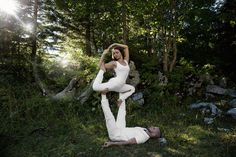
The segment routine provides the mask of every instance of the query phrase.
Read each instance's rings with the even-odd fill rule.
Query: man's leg
[[[125,128],[126,126],[126,107],[125,100],[124,100],[119,107],[118,114],[117,115],[116,124],[118,128]]]
[[[102,97],[101,104],[105,118],[106,122],[106,125],[108,133],[110,139],[114,139],[112,138],[115,137],[117,129],[117,127],[114,116],[111,111],[109,105],[108,99],[107,99],[105,94],[102,94]]]

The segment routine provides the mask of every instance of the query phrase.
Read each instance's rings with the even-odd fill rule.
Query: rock
[[[219,83],[219,87],[220,86],[224,88],[226,88],[227,84],[227,82],[225,77],[222,77]]]
[[[215,94],[224,95],[225,95],[225,94],[227,90],[216,85],[207,85],[206,90],[206,92]]]
[[[232,97],[236,97],[236,90],[230,89],[225,89],[219,86],[215,85],[207,85],[206,90],[207,93],[210,93],[222,95],[228,95]]]
[[[160,144],[167,144],[167,140],[163,137],[161,138],[158,139],[158,140]]]
[[[207,99],[211,99],[215,98],[215,95],[209,93],[205,93],[206,100]]]
[[[143,93],[142,92],[138,92],[132,95],[132,99],[135,101],[143,98]]]
[[[221,128],[217,127],[217,130],[220,131],[228,132],[232,130],[225,128]]]
[[[138,104],[143,105],[144,104],[143,93],[141,92],[137,92],[139,93],[136,93],[132,95],[132,99],[138,103]]]
[[[225,113],[228,115],[232,116],[233,119],[236,119],[236,108],[233,108],[229,110]]]
[[[135,88],[140,82],[140,77],[139,73],[136,69],[135,65],[133,61],[130,61],[129,66],[130,66],[130,70],[128,80],[127,78],[127,83],[133,85]]]
[[[214,116],[220,116],[222,112],[221,110],[216,107],[217,106],[212,103],[200,102],[202,103],[195,103],[190,105],[190,108],[193,109],[210,109],[211,115]]]
[[[168,84],[168,78],[159,71],[158,74],[159,84],[160,86],[164,86]]]
[[[139,105],[144,105],[144,99],[143,98],[136,101]]]
[[[227,89],[226,94],[232,97],[235,97],[236,99],[236,90],[231,89]]]
[[[204,120],[205,123],[208,124],[212,124],[214,122],[214,118],[209,118],[205,117]]]
[[[230,101],[229,104],[230,106],[236,108],[236,99],[234,99]]]

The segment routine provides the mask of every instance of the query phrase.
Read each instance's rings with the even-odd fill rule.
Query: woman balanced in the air
[[[115,43],[111,45],[106,49],[105,49],[101,57],[99,64],[100,69],[94,81],[93,86],[93,90],[97,91],[102,92],[114,91],[119,93],[119,98],[117,103],[119,107],[121,103],[131,95],[134,93],[135,89],[133,86],[126,84],[126,80],[129,74],[130,69],[128,64],[129,60],[129,50],[127,45],[120,44],[116,43]],[[102,83],[103,79],[103,75],[106,70],[108,70],[111,69],[115,71],[116,76],[110,79],[109,80],[108,82]],[[112,56],[113,60],[108,63],[104,64],[104,59],[105,55],[109,53],[109,51],[112,47]]]

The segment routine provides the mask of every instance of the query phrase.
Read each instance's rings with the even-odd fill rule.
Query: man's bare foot
[[[120,99],[118,99],[117,104],[118,107],[120,107],[120,105],[121,105],[123,101]]]
[[[104,71],[105,73],[106,71],[106,70],[104,62],[103,61],[100,67],[100,69]]]
[[[105,90],[101,91],[101,94],[106,95],[106,93],[110,92],[109,91],[109,89],[107,87]]]

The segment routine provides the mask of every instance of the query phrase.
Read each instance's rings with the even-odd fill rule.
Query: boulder
[[[226,89],[216,85],[207,85],[206,90],[207,93],[210,93],[222,95],[228,95],[232,97],[236,97],[236,90],[230,89]]]
[[[143,105],[144,103],[143,93],[141,92],[136,92],[138,93],[134,93],[132,96],[132,99],[138,103],[138,104]]]
[[[166,86],[168,83],[168,79],[164,74],[159,71],[158,74],[159,85],[162,86]]]
[[[207,85],[206,90],[206,92],[215,94],[224,95],[225,95],[227,90],[223,88],[216,85]]]
[[[133,85],[135,88],[140,82],[140,77],[139,73],[136,69],[136,67],[133,61],[130,61],[129,66],[130,66],[130,70],[129,75],[127,79],[127,83]]]
[[[229,104],[231,107],[236,108],[236,99],[234,99],[230,101]]]
[[[220,116],[222,112],[221,110],[216,107],[217,106],[212,103],[202,102],[199,103],[194,103],[190,105],[190,108],[193,109],[202,109],[206,110],[204,109],[209,109],[211,113],[212,116]]]
[[[234,119],[236,119],[236,108],[233,108],[229,110],[225,113],[228,115],[229,115]]]
[[[224,77],[222,77],[219,82],[219,86],[225,88],[226,88],[227,84],[226,78]]]

